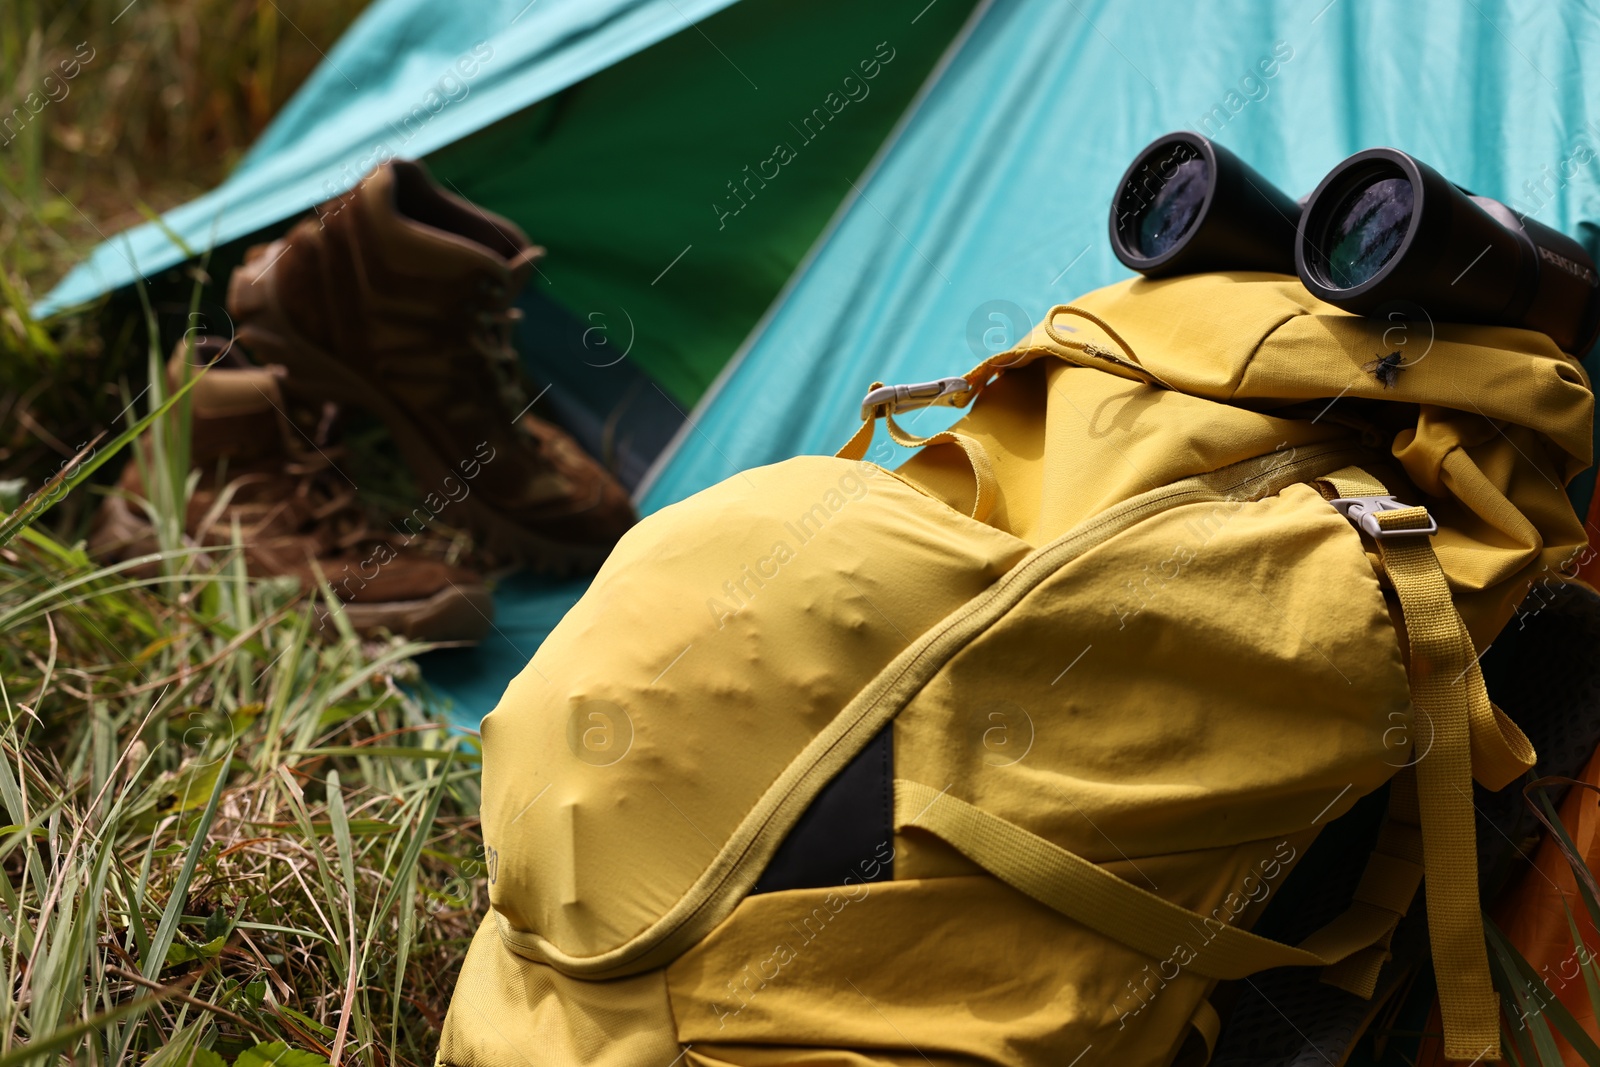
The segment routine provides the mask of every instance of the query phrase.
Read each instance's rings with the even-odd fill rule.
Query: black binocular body
[[[1249,270],[1296,274],[1317,298],[1356,314],[1377,314],[1393,308],[1409,318],[1419,312],[1434,320],[1515,326],[1543,332],[1566,352],[1582,356],[1600,334],[1600,278],[1593,260],[1576,241],[1497,202],[1465,191],[1410,155],[1391,148],[1374,148],[1353,155],[1334,168],[1305,200],[1296,202],[1227,149],[1191,132],[1163,135],[1144,149],[1124,174],[1111,204],[1110,233],[1113,250],[1123,264],[1151,278],[1224,270]]]

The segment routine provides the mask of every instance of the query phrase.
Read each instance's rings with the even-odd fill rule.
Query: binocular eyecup
[[[1368,149],[1336,165],[1304,202],[1298,204],[1228,150],[1194,133],[1180,132],[1160,137],[1140,152],[1121,179],[1112,203],[1110,233],[1113,250],[1123,264],[1151,278],[1224,270],[1248,270],[1295,274],[1317,298],[1356,314],[1370,314],[1388,306],[1415,306],[1435,320],[1516,326],[1545,333],[1564,351],[1582,355],[1600,334],[1600,278],[1593,260],[1576,241],[1491,199],[1470,194],[1408,154],[1389,148]]]
[[[1118,258],[1130,268],[1152,278],[1226,270],[1248,270],[1295,273],[1294,244],[1301,206],[1227,149],[1195,134],[1177,131],[1147,145],[1123,175],[1113,205],[1110,223],[1111,244]]]

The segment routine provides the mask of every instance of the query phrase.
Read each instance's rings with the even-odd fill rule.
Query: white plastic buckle
[[[862,401],[861,417],[864,422],[873,419],[877,408],[888,407],[890,415],[910,410],[932,406],[960,407],[966,402],[974,387],[965,377],[944,377],[934,381],[901,385],[887,385],[871,390]]]
[[[1427,526],[1415,528],[1385,529],[1377,521],[1377,514],[1388,511],[1407,510],[1416,506],[1399,502],[1394,496],[1369,496],[1335,499],[1329,502],[1344,517],[1359,529],[1377,540],[1396,537],[1419,536],[1432,536],[1438,532],[1437,521],[1429,513]]]

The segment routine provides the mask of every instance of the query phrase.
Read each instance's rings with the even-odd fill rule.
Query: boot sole
[[[415,641],[434,642],[479,641],[492,629],[493,597],[484,586],[451,586],[419,600],[378,603],[342,602],[341,607],[354,630],[367,637],[381,628]],[[124,499],[108,496],[102,506],[100,527],[88,546],[92,557],[119,561],[156,550],[149,524],[138,519]],[[125,573],[133,575],[160,573],[156,568],[137,567]],[[320,628],[331,632],[332,626],[324,621]]]
[[[252,262],[238,266],[229,280],[227,305],[237,325],[237,339],[262,362],[282,364],[289,371],[285,386],[310,396],[366,409],[384,422],[409,467],[423,485],[441,486],[446,478],[458,477],[407,412],[318,346],[298,334],[277,303],[271,268],[277,257],[275,242]],[[489,552],[507,555],[538,572],[560,576],[597,569],[609,555],[610,547],[579,545],[546,539],[471,493],[460,501],[470,529],[479,535]]]

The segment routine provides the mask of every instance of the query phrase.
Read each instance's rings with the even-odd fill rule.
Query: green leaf
[[[376,819],[357,819],[347,820],[346,826],[351,837],[387,835],[396,832],[399,828],[396,824]],[[334,836],[337,832],[331,821],[321,820],[306,824],[316,838]],[[286,824],[278,823],[252,823],[251,825],[269,826],[275,828],[283,828]]]
[[[135,810],[137,816],[134,823],[140,831],[153,830],[160,820],[171,815],[181,815],[203,808],[217,782],[225,779],[230,760],[225,758],[207,763],[191,763],[177,772],[163,774],[149,789],[146,797]],[[183,846],[176,846],[176,850],[182,850]],[[175,846],[163,846],[169,850]]]
[[[329,1061],[315,1054],[291,1048],[281,1040],[257,1045],[239,1054],[233,1067],[328,1067]]]
[[[1509,1026],[1502,1022],[1502,1047],[1508,1036],[1513,1050],[1511,1058],[1518,1062],[1537,1065],[1543,1062],[1541,1054],[1535,1049],[1534,1040],[1536,1034],[1542,1034],[1545,1040],[1549,1040],[1548,1029],[1538,1014],[1540,1007],[1537,1003],[1531,1004],[1528,994],[1536,991],[1520,981],[1514,965],[1497,945],[1486,924],[1491,979],[1498,993],[1505,1019],[1510,1021]]]
[[[325,781],[326,799],[342,874],[351,923],[350,936],[352,944],[352,958],[346,962],[352,971],[360,968],[359,953],[363,951],[355,948],[354,910],[359,896],[355,871],[354,852],[349,822],[343,798],[342,784],[337,771],[330,771]]]
[[[350,700],[337,702],[324,708],[318,718],[318,727],[325,730],[373,709],[376,705],[369,699],[362,700]]]
[[[276,924],[263,923],[248,921],[240,921],[236,923],[239,928],[286,934],[328,942],[329,938],[325,934],[307,929]],[[275,964],[282,962],[282,957],[273,958],[275,954],[267,954],[267,960]]]
[[[455,896],[440,890],[423,885],[418,887],[419,891],[426,897],[443,902],[452,908],[461,909],[469,907],[471,902],[469,899]]]
[[[208,939],[224,939],[232,932],[233,924],[231,916],[223,908],[216,908],[205,922],[205,934]]]
[[[351,837],[384,835],[396,832],[398,828],[395,824],[375,819],[350,819],[345,822],[343,831]],[[332,833],[336,835],[340,832],[339,828],[330,823],[315,822],[311,825],[320,837]]]
[[[1563,896],[1563,909],[1574,946],[1574,956],[1579,964],[1584,980],[1591,1011],[1597,1013],[1595,1017],[1600,1019],[1600,973],[1586,944],[1570,907]]]
[[[261,701],[240,705],[229,717],[229,723],[234,736],[238,736],[252,724],[266,708]]]
[[[291,1019],[307,1029],[332,1039],[335,1035],[335,1030],[315,1020],[304,1014],[281,1004],[276,1010],[281,1014]]]
[[[187,635],[183,632],[177,632],[162,636],[152,641],[139,651],[130,662],[136,667],[147,663],[163,650]],[[178,713],[193,709],[178,709]]]
[[[1600,1049],[1532,966],[1486,914],[1484,921],[1489,950],[1505,969],[1508,982],[1521,1009],[1517,1023],[1526,1019],[1535,1045],[1543,1063],[1558,1064],[1562,1062],[1551,1032],[1552,1026],[1589,1064],[1600,1063]]]
[[[1573,841],[1548,794],[1549,787],[1558,784],[1600,793],[1600,787],[1578,780],[1556,776],[1547,776],[1528,783],[1523,789],[1525,801],[1550,834],[1550,838],[1561,851],[1571,867],[1581,897],[1593,923],[1600,929],[1600,883],[1588,866],[1586,858]],[[1533,796],[1537,789],[1538,803],[1534,803]]]
[[[183,941],[174,941],[167,951],[165,965],[167,967],[213,958],[221,953],[226,943],[226,936],[218,936],[203,944],[191,945]]]

